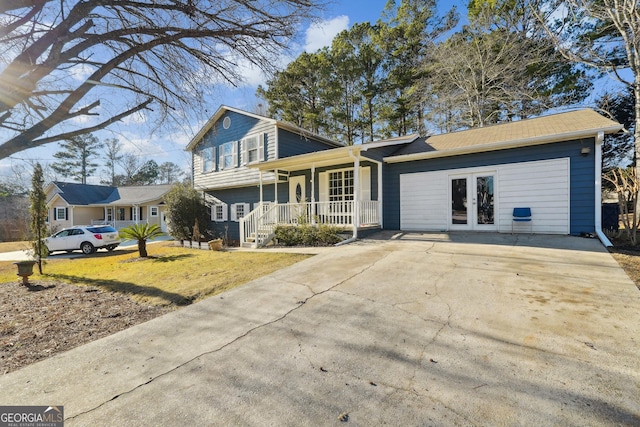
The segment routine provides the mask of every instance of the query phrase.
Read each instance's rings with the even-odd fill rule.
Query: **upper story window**
[[[201,150],[202,164],[202,172],[208,172],[215,170],[215,147],[208,147]]]
[[[245,138],[241,141],[241,145],[243,153],[243,164],[251,163],[264,160],[264,134],[257,134]]]
[[[237,163],[237,144],[235,141],[233,142],[226,143],[220,146],[220,169],[225,169],[232,168],[236,167]]]

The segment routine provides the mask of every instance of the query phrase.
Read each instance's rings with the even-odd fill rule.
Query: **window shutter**
[[[236,204],[232,204],[231,207],[231,215],[232,221],[236,221],[237,223],[236,212]]]
[[[217,170],[217,166],[216,147],[212,147],[211,150],[211,157],[212,167],[212,171],[216,171]]]
[[[65,221],[68,221],[69,219],[68,208],[65,208]]]
[[[139,220],[143,220],[144,219],[143,216],[143,208],[141,205],[139,208]]]
[[[200,168],[201,172],[205,172],[205,156],[202,149],[199,151],[194,153],[195,160],[198,160],[200,163]]]
[[[360,167],[360,201],[371,201],[371,167]]]
[[[210,212],[210,217],[211,221],[216,221],[216,205],[215,203],[211,205]]]
[[[247,216],[251,211],[251,204],[249,203],[244,203],[244,216]]]
[[[239,166],[238,156],[239,157],[238,149],[239,141],[236,142],[232,144],[233,150],[233,160],[232,162],[235,168]]]
[[[219,162],[219,166],[218,168],[220,171],[224,169],[224,151],[221,146],[219,150],[219,157],[218,155]]]
[[[319,201],[321,202],[325,202],[329,201],[329,191],[328,172],[323,172],[319,173]]]
[[[54,221],[57,220],[57,208],[54,207],[53,209],[54,215],[53,214]]]
[[[227,221],[228,219],[228,206],[226,203],[222,203],[223,208],[222,211],[222,221]]]
[[[245,166],[248,162],[248,144],[246,143],[246,139],[243,139],[239,141],[240,150],[239,148],[240,164]]]
[[[259,134],[258,137],[258,153],[259,161],[264,161],[265,159],[265,143],[264,145],[265,138],[265,134]]]

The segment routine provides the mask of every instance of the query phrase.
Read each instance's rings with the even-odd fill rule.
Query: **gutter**
[[[546,135],[527,138],[516,140],[505,141],[496,143],[484,144],[468,147],[463,147],[439,151],[433,151],[396,156],[386,157],[383,160],[387,163],[396,163],[409,161],[443,157],[491,151],[537,145],[555,142],[566,141],[593,137],[595,129],[567,132],[562,134]],[[617,125],[597,130],[598,135],[606,133],[616,132],[622,129],[622,125]]]
[[[597,135],[595,141],[595,170],[596,174],[595,187],[595,233],[605,247],[613,247],[612,243],[604,233],[602,229],[602,201],[601,199],[602,195],[601,191],[602,179],[602,172],[601,168],[602,164],[602,144],[605,132],[601,131]]]

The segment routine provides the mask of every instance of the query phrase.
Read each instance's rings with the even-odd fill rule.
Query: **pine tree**
[[[71,177],[85,185],[88,177],[94,174],[99,165],[93,161],[101,152],[102,144],[98,139],[92,135],[83,135],[74,137],[64,141],[60,145],[63,151],[55,152],[54,157],[59,160],[51,165],[52,169],[57,173],[64,176]]]
[[[44,179],[43,170],[40,164],[36,163],[33,173],[32,180],[32,188],[30,194],[30,215],[31,219],[30,223],[31,233],[35,240],[33,242],[33,248],[38,266],[39,272],[42,275],[42,258],[47,256],[47,249],[42,239],[46,236],[46,219],[47,215],[46,200],[46,195],[44,189]]]

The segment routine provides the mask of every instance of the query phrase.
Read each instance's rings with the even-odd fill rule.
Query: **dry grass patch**
[[[640,290],[640,251],[632,252],[634,251],[617,250],[610,253],[613,257],[624,270],[631,279],[636,285]]]
[[[294,254],[249,252],[218,252],[178,247],[171,242],[153,244],[149,249],[150,258],[139,258],[136,250],[117,251],[112,253],[100,252],[90,257],[80,257],[69,259],[56,259],[54,255],[47,262],[43,269],[45,274],[41,276],[37,274],[37,267],[34,268],[35,273],[30,279],[31,283],[40,280],[56,280],[86,286],[94,286],[101,289],[125,294],[138,301],[156,305],[185,305],[224,291],[305,259],[310,255]],[[9,262],[0,263],[0,283],[18,280],[15,266]]]
[[[19,241],[15,242],[0,242],[0,253],[4,252],[25,251],[32,249],[31,242],[27,241]]]

